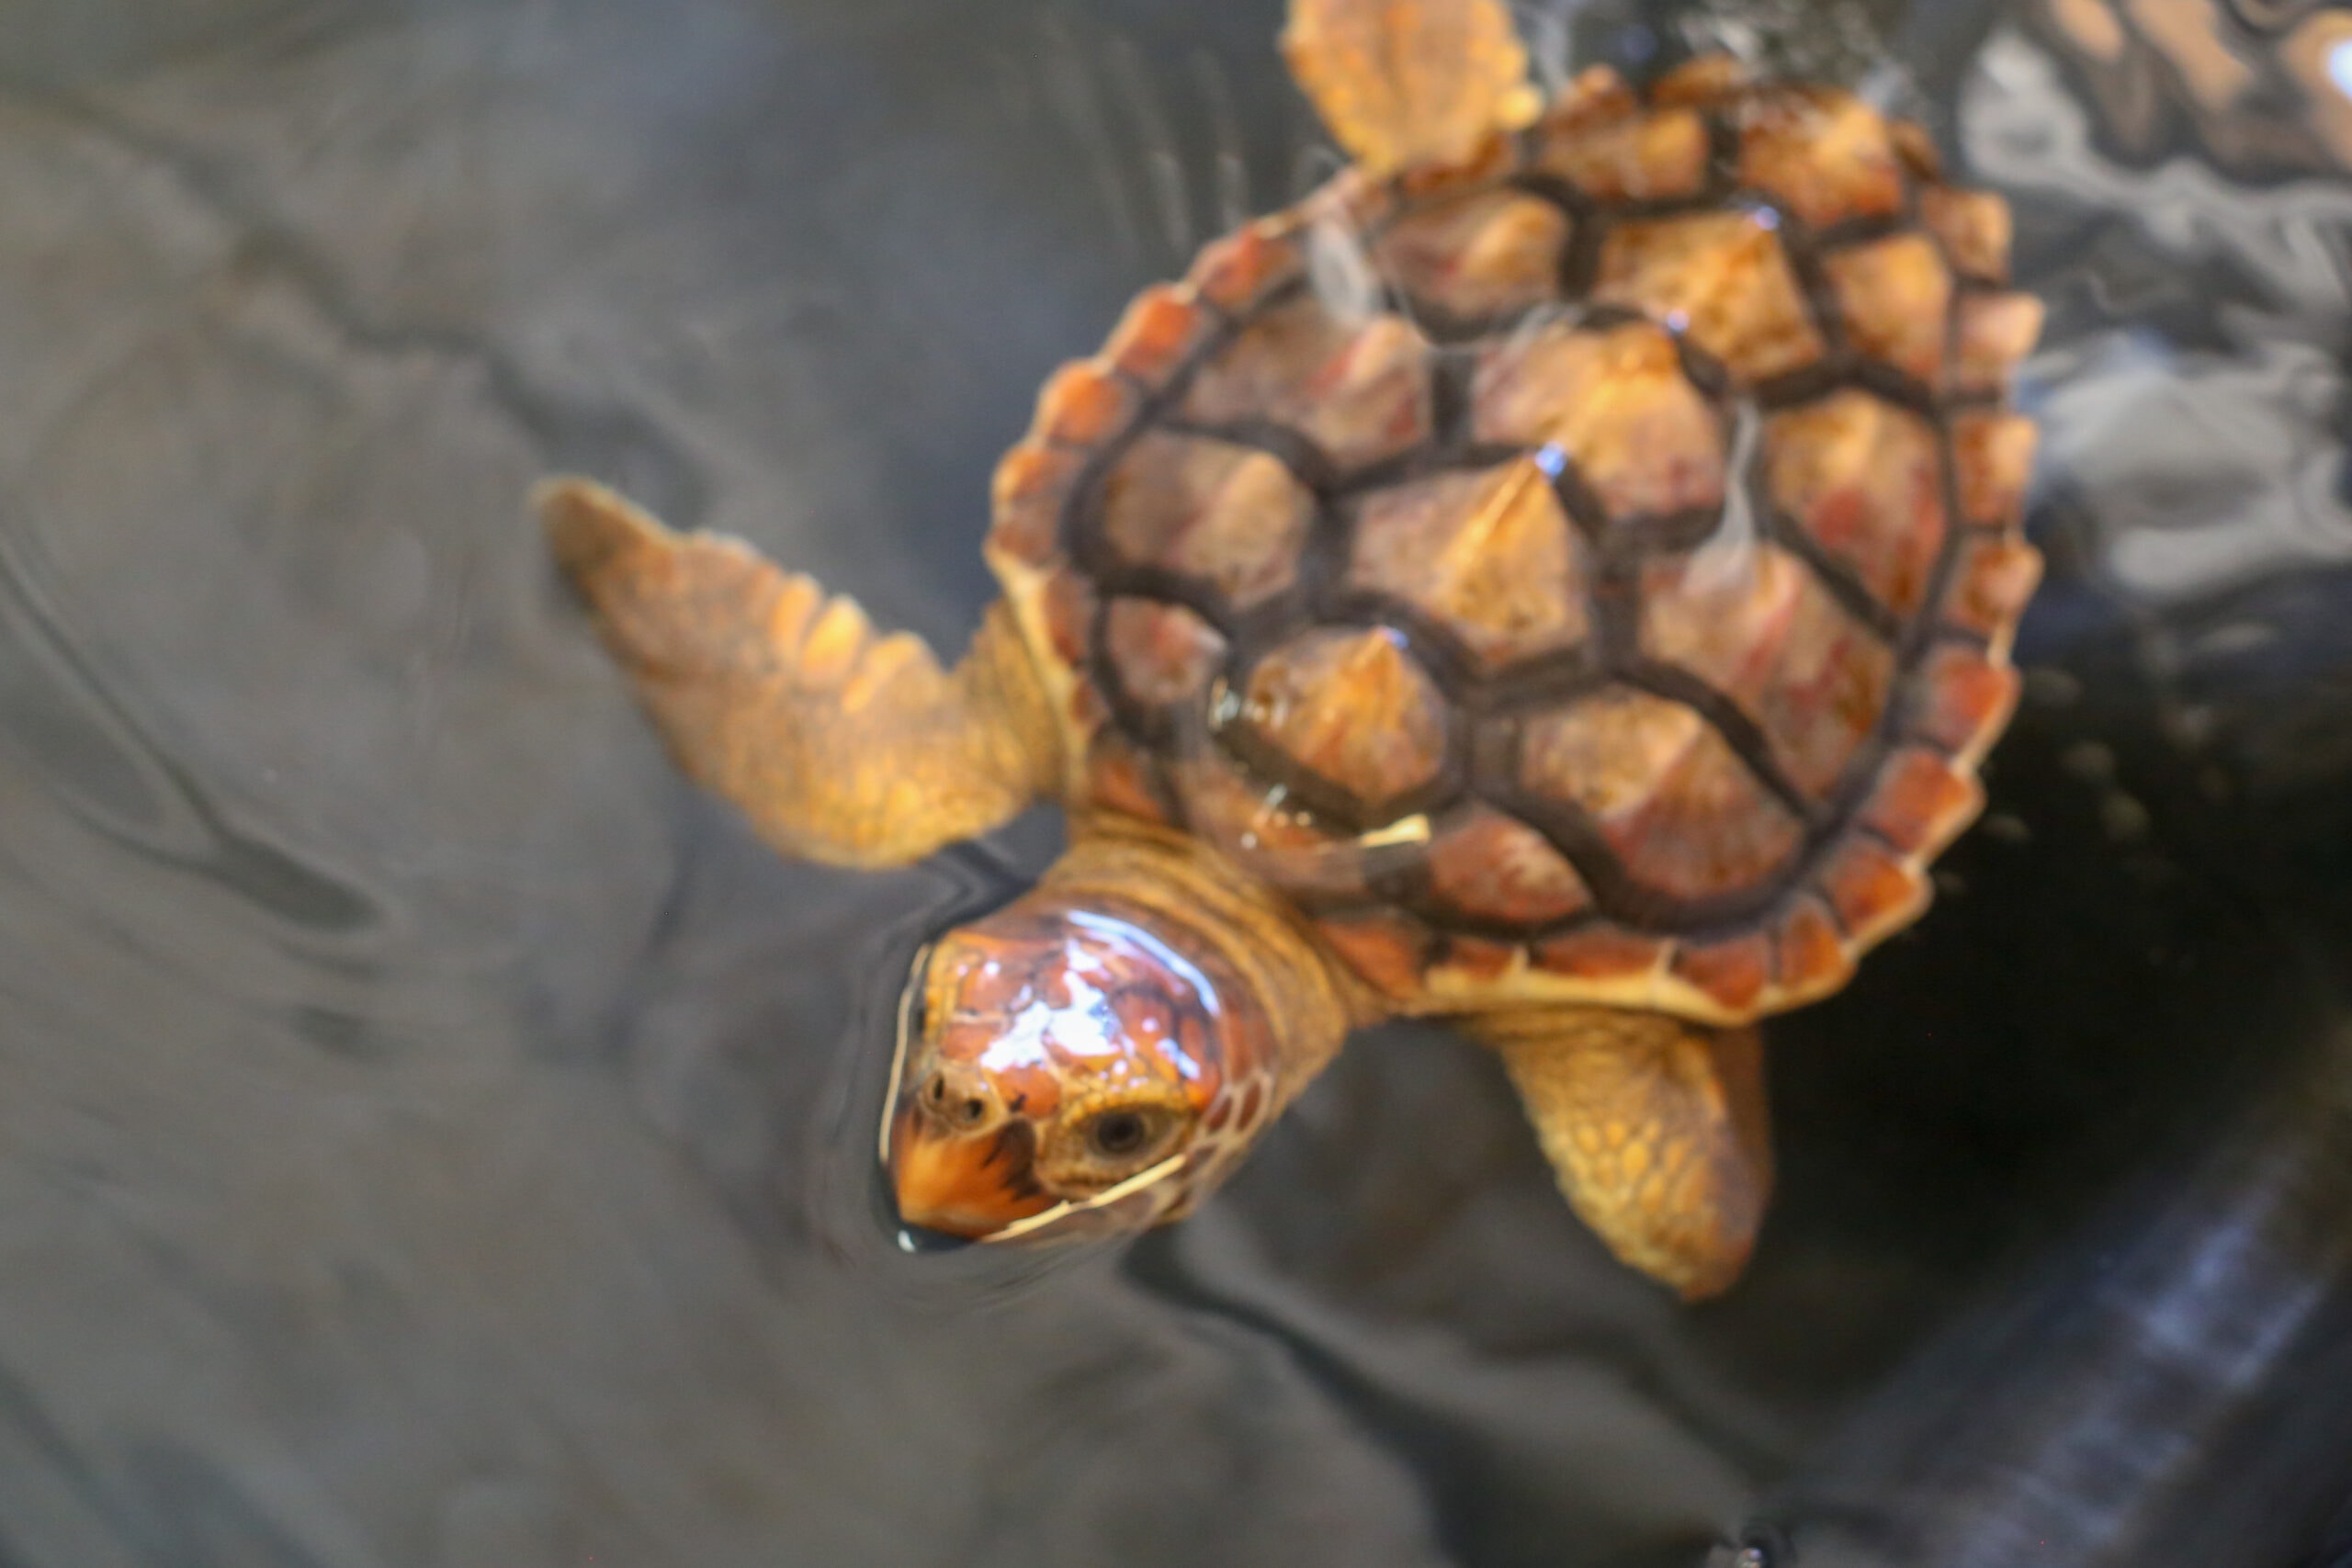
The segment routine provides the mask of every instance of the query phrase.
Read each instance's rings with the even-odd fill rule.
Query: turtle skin
[[[1079,811],[1136,817],[1196,835],[1292,898],[1334,951],[1396,1010],[1461,1014],[1550,1002],[1648,1008],[1710,1023],[1741,1023],[1834,992],[1864,952],[1924,912],[1930,861],[1982,808],[1975,768],[2015,705],[2008,645],[2041,565],[2019,528],[2035,432],[2007,402],[2013,372],[2040,333],[2039,303],[2008,288],[2007,206],[1945,182],[1926,135],[1835,89],[1757,83],[1710,59],[1636,91],[1605,70],[1581,77],[1539,121],[1458,162],[1377,178],[1355,171],[1208,248],[1183,281],[1142,294],[1098,357],[1064,368],[1045,389],[1034,429],[1000,468],[989,548],[1066,731],[1067,797]]]

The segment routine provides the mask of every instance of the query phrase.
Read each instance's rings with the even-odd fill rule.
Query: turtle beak
[[[899,1214],[910,1225],[978,1240],[1052,1207],[1056,1201],[1034,1179],[1035,1134],[1028,1122],[1014,1117],[976,1133],[953,1131],[915,1104],[902,1103],[895,1113],[890,1144],[890,1170]]]

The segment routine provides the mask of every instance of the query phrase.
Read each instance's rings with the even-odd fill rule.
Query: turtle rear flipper
[[[809,577],[786,572],[734,538],[673,532],[606,489],[567,479],[542,486],[536,502],[557,557],[685,773],[742,809],[764,838],[792,855],[830,863],[870,868],[902,864],[1004,823],[1056,784],[1059,743],[1028,654],[1005,607],[994,606],[964,661],[950,673],[913,635],[878,636],[854,601],[829,597]]]
[[[1435,6],[1425,0],[1294,0],[1283,47],[1293,73],[1316,104],[1335,139],[1371,174],[1385,175],[1409,164],[1464,158],[1492,133],[1528,125],[1541,109],[1541,98],[1528,79],[1528,58],[1508,8],[1498,0],[1464,0]]]
[[[1621,1259],[1694,1300],[1720,1293],[1737,1278],[1750,1254],[1773,1179],[1758,1035],[1751,1026],[1722,1031],[1657,1014],[1569,1009],[1508,1013],[1464,1022],[1464,1031],[1498,1047],[1570,1205]]]

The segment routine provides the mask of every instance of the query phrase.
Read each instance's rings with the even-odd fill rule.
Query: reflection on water
[[[1042,378],[1235,209],[1297,188],[1305,118],[1272,59],[1275,5],[937,7],[910,0],[629,0],[360,13],[118,0],[27,27],[0,120],[0,1560],[29,1564],[1295,1562],[1692,1564],[1743,1519],[1805,1562],[2009,1562],[2027,1522],[2071,1532],[2084,1560],[2209,1565],[2228,1540],[2284,1564],[2350,1493],[2341,1409],[2346,1179],[2329,1086],[2352,904],[2352,525],[2343,459],[2352,304],[2332,7],[2210,2],[1973,6],[1549,6],[1539,53],[1639,63],[1702,31],[1929,101],[1961,163],[2017,201],[2024,277],[2053,310],[2030,395],[2048,431],[2033,525],[2055,569],[2023,637],[2030,701],[1992,778],[1995,816],[1947,861],[1939,911],[1838,999],[1774,1030],[1784,1192],[1747,1283],[1694,1312],[1618,1269],[1566,1213],[1492,1064],[1409,1028],[1360,1042],[1204,1214],[1125,1253],[902,1252],[871,1154],[899,982],[923,940],[1017,889],[1054,849],[1046,819],[901,877],[857,880],[779,862],[674,780],[540,562],[518,498],[541,470],[585,466],[686,521],[733,529],[945,644],[977,618],[984,477]]]
[[[2318,0],[2028,0],[2026,10],[2036,31],[2053,46],[2098,114],[2102,141],[2128,161],[2149,163],[2183,151],[2255,177],[2332,172],[2352,164],[2352,15]]]

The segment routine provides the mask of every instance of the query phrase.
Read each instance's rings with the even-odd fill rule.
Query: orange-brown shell
[[[1943,185],[1925,135],[1833,90],[1750,85],[1705,62],[1638,96],[1605,72],[1582,78],[1538,125],[1456,165],[1376,182],[1347,174],[1301,205],[1211,246],[1183,282],[1143,294],[1099,356],[1062,370],[999,477],[990,550],[1069,722],[1071,805],[1180,824],[1292,895],[1341,956],[1401,1010],[1463,1010],[1546,1000],[1652,1007],[1706,1021],[1736,1021],[1809,1001],[1842,986],[1860,953],[1919,915],[1930,893],[1925,867],[1981,808],[1975,768],[2014,705],[2007,646],[2040,566],[2019,526],[2035,434],[2006,403],[2011,374],[2040,330],[2036,302],[2006,289],[2009,214],[1999,198]]]

